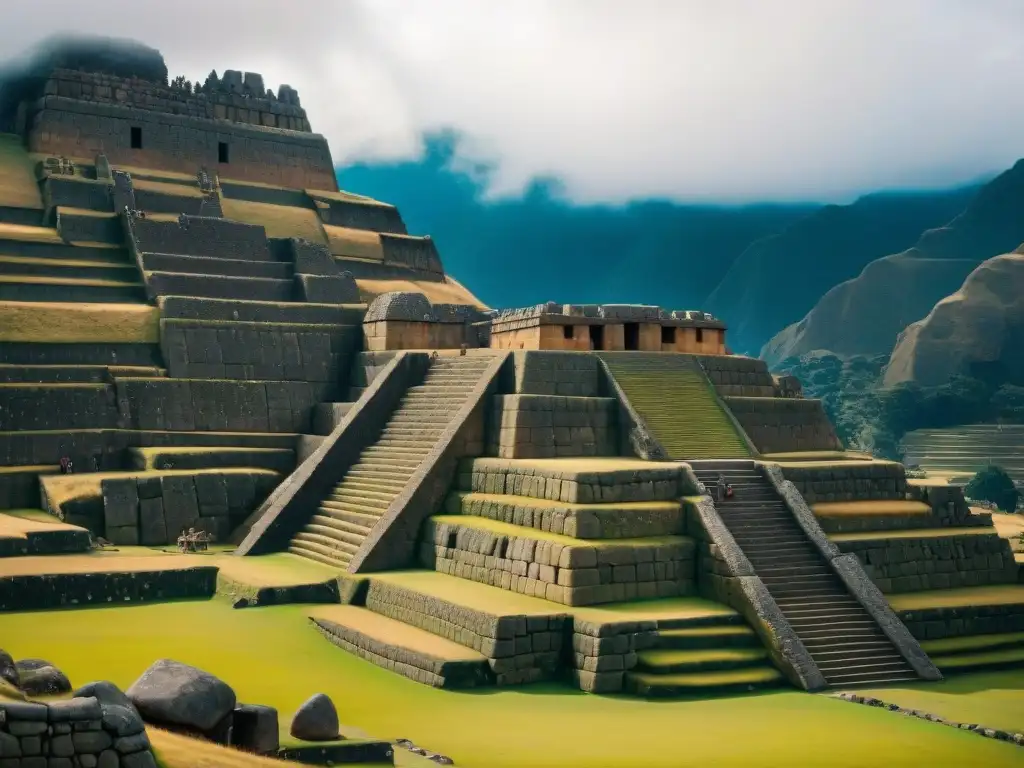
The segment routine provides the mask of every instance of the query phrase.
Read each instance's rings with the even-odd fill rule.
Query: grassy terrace
[[[22,144],[20,137],[8,134],[0,134],[0,206],[39,209],[43,208],[42,198],[36,180],[35,161],[28,153]]]
[[[469,693],[439,692],[346,654],[326,641],[310,626],[306,615],[314,609],[298,606],[237,611],[218,600],[133,607],[11,614],[0,617],[5,648],[17,657],[45,657],[60,666],[76,684],[104,677],[126,687],[156,658],[174,658],[217,673],[234,686],[241,700],[275,705],[286,716],[313,692],[322,691],[334,697],[343,723],[382,738],[409,738],[427,748],[450,755],[463,768],[500,768],[525,765],[546,768],[706,765],[723,766],[787,766],[800,765],[841,766],[982,765],[993,768],[1020,764],[1020,748],[927,722],[819,696],[793,692],[693,701],[647,702],[629,697],[590,696],[555,684]],[[218,762],[180,761],[168,739],[159,736],[154,740],[167,768],[227,764]]]
[[[930,474],[968,479],[991,462],[1001,466],[1018,482],[1024,481],[1024,425],[977,424],[943,429],[916,430],[907,434],[902,441],[908,463],[918,464]]]
[[[0,301],[0,342],[72,343],[143,343],[154,344],[159,342],[159,309],[145,304],[63,303]]]

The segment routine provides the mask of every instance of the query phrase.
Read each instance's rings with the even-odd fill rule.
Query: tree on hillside
[[[1021,495],[1008,475],[1001,467],[990,465],[983,470],[977,473],[967,486],[964,493],[968,498],[987,501],[995,504],[998,508],[1008,512],[1014,512]]]

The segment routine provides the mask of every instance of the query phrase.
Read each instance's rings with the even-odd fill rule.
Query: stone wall
[[[313,407],[319,402],[332,399],[337,390],[337,385],[323,385],[301,381],[246,381],[159,379],[119,379],[116,383],[118,405],[123,426],[130,429],[151,430],[231,432],[277,432],[304,433],[310,430]]]
[[[398,266],[413,270],[430,273],[437,275],[443,275],[444,271],[436,246],[430,237],[416,237],[391,234],[382,231],[380,238],[385,265]]]
[[[709,356],[701,355],[697,359],[721,397],[739,396],[746,397],[773,397],[775,393],[773,380],[766,363],[762,360],[740,356],[720,355]]]
[[[0,578],[0,611],[45,610],[85,605],[137,603],[213,597],[216,589],[217,568],[213,566],[200,566],[185,569],[161,570],[155,562],[153,571],[90,573],[62,573],[56,578],[52,575],[20,575]]]
[[[899,617],[916,639],[923,641],[966,636],[1024,632],[1024,602],[1005,604],[984,604],[984,598],[980,597],[975,605],[907,610],[898,611]]]
[[[844,450],[819,400],[812,400],[760,397],[730,397],[723,398],[727,405],[760,453],[781,453]]]
[[[269,261],[271,257],[265,230],[260,226],[209,217],[196,217],[183,215],[174,220],[164,220],[135,216],[131,218],[133,249],[140,252],[212,257],[223,259]]]
[[[56,176],[50,175],[43,181],[42,188],[44,204],[47,210],[53,210],[61,206],[80,209],[114,212],[111,185],[109,181],[93,181],[74,176]]]
[[[402,235],[406,234],[406,227],[396,207],[375,202],[365,203],[352,200],[340,200],[312,194],[313,199],[317,202],[318,213],[323,222],[329,225],[355,229]]]
[[[262,90],[262,78],[257,74],[259,93],[250,91],[243,94],[244,87],[232,88],[229,82],[218,82],[217,86],[201,93],[193,94],[165,84],[136,78],[122,78],[114,75],[65,69],[57,69],[52,72],[45,86],[44,94],[89,102],[99,105],[122,106],[165,114],[243,123],[256,126],[273,127],[306,133],[311,130],[305,111],[298,103],[297,94],[287,86],[282,86],[276,98],[271,98]]]
[[[473,326],[467,323],[414,322],[398,320],[381,321],[364,323],[363,328],[366,350],[371,351],[378,351],[408,349],[413,350],[458,349],[464,344],[475,348],[475,334]]]
[[[0,701],[0,753],[5,768],[143,768],[156,768],[149,740],[139,718],[124,707],[101,703],[96,697],[83,697],[45,703],[14,701]]]
[[[102,384],[21,384],[0,388],[0,432],[31,430],[60,430],[74,428],[108,428],[118,426],[119,419],[116,404],[111,388]]]
[[[489,417],[487,453],[502,458],[517,459],[580,456],[614,456],[618,454],[618,437],[615,425],[618,403],[612,398],[592,398],[549,395],[504,395],[492,397]]]
[[[655,647],[657,643],[657,624],[653,621],[598,623],[574,617],[572,639],[574,680],[582,690],[594,693],[614,693],[622,690],[625,673],[637,665],[637,652]]]
[[[69,243],[94,243],[123,244],[123,228],[119,219],[112,214],[108,215],[103,214],[81,213],[61,207],[57,212],[56,227],[60,236]],[[125,278],[129,280],[138,278],[138,274],[126,273]]]
[[[875,500],[904,500],[907,494],[907,485],[904,466],[895,462],[867,462],[837,464],[830,466],[802,466],[798,464],[780,465],[785,479],[792,482],[809,505],[820,502]]]
[[[565,614],[502,615],[497,611],[488,613],[409,590],[399,585],[376,579],[371,581],[366,598],[366,607],[377,613],[427,631],[478,651],[486,658],[498,685],[524,684],[553,677],[560,664],[569,619]]]
[[[193,297],[165,296],[158,300],[162,318],[172,318],[186,320],[224,321],[266,323],[284,323],[304,325],[353,325],[361,322],[364,312],[362,307],[311,305],[292,303],[261,303],[236,300]]]
[[[992,530],[991,533],[911,537],[876,538],[856,540],[839,539],[834,541],[842,552],[855,554],[874,583],[885,593],[898,593],[970,587],[1016,582],[1017,568],[1009,543]]]
[[[350,363],[359,343],[358,329],[352,326],[283,324],[251,322],[204,321],[163,318],[160,322],[161,344],[169,375],[176,378],[235,379],[273,381],[304,381],[325,384],[337,384],[347,379]]]
[[[282,478],[275,472],[224,471],[170,474],[155,476],[101,480],[106,538],[119,546],[157,546],[175,543],[179,534],[191,527],[213,534],[218,542],[226,542],[230,533],[265,499]]]
[[[191,174],[204,168],[215,169],[223,177],[300,189],[338,189],[327,141],[321,135],[157,112],[118,104],[103,104],[59,96],[46,96],[37,103],[28,129],[29,151],[90,160],[102,152],[112,164]],[[219,163],[221,145],[228,145],[229,163]],[[141,148],[132,147],[133,128],[141,132]]]
[[[515,393],[520,394],[573,396],[578,397],[600,397],[599,359],[594,355],[587,354],[540,351],[514,352],[515,370]]]

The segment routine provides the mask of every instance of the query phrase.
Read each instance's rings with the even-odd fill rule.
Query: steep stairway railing
[[[762,466],[750,461],[692,462],[693,469],[713,497],[719,475],[734,488],[733,498],[713,502],[725,527],[765,587],[829,686],[868,685],[924,679],[941,680],[941,675],[868,578],[854,556],[843,556],[827,538],[793,485],[783,479],[776,466]]]
[[[749,440],[731,417],[697,360],[691,355],[669,353],[601,352],[597,355],[605,364],[612,380],[623,393],[654,439],[671,459],[679,460],[716,458],[731,459],[748,459],[754,454]]]
[[[236,533],[236,555],[256,555],[286,549],[294,536],[307,522],[329,490],[359,460],[363,450],[375,443],[392,414],[408,390],[422,381],[429,364],[427,353],[399,352],[385,367],[361,395],[334,431],[322,441],[321,445],[282,482]]]

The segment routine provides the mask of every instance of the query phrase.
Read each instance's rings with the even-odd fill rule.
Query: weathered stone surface
[[[51,723],[65,723],[73,721],[80,721],[99,720],[102,716],[100,703],[96,698],[86,697],[77,697],[48,704],[48,718]]]
[[[307,741],[330,741],[338,738],[340,726],[336,709],[330,698],[324,694],[316,694],[300,706],[296,712],[291,724],[290,732],[293,737]]]
[[[116,705],[131,708],[134,712],[134,706],[124,692],[116,685],[108,681],[95,681],[80,687],[74,693],[75,697],[87,698],[91,697],[97,699],[101,705]]]
[[[0,678],[16,687],[20,686],[19,673],[13,658],[6,651],[0,650]]]
[[[233,690],[227,684],[210,674],[191,666],[171,660],[165,659],[156,662],[125,692],[145,720],[191,728],[204,732],[212,730],[235,706],[236,698]]]
[[[119,737],[133,736],[144,731],[144,724],[133,704],[129,703],[126,705],[102,703],[102,723],[104,728]]]
[[[241,705],[234,710],[232,738],[232,745],[257,754],[274,754],[279,748],[279,720],[277,710],[271,707],[259,705]]]
[[[60,670],[45,662],[38,664],[39,660],[29,660],[25,662],[18,662],[17,664],[22,691],[31,696],[46,695],[56,695],[70,692],[72,688],[70,681]]]

